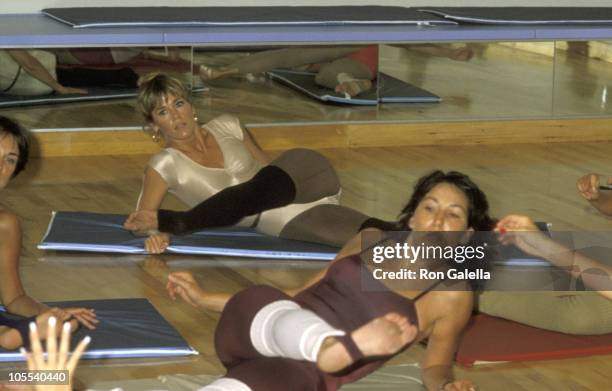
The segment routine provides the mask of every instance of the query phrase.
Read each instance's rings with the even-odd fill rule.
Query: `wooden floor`
[[[113,360],[102,362],[83,361],[78,373],[79,380],[86,384],[96,381],[147,378],[169,373],[220,374],[224,371],[215,357],[212,341],[217,315],[194,310],[184,303],[174,303],[166,296],[163,286],[167,270],[191,269],[207,289],[234,292],[255,283],[266,283],[281,287],[295,287],[325,264],[299,262],[285,263],[230,260],[221,258],[174,256],[116,256],[43,252],[36,249],[36,244],[43,236],[52,210],[127,213],[134,207],[140,186],[140,177],[148,157],[140,155],[99,157],[55,158],[33,161],[27,172],[0,194],[0,206],[11,209],[21,216],[25,235],[21,271],[28,293],[41,300],[97,299],[132,297],[147,297],[162,314],[201,353],[197,357],[174,360]],[[610,230],[612,221],[599,215],[584,202],[575,191],[575,179],[587,172],[611,173],[612,167],[612,142],[568,144],[450,146],[338,149],[322,150],[338,170],[344,189],[342,202],[370,214],[385,218],[393,218],[406,201],[415,178],[435,168],[460,170],[469,174],[489,195],[494,216],[500,216],[509,212],[529,213],[534,219],[550,221],[555,229]],[[529,363],[512,363],[458,371],[463,376],[471,378],[485,390],[607,390],[612,382],[612,355],[587,358]],[[394,360],[395,363],[418,361],[424,352],[419,345]],[[179,201],[168,199],[165,206],[180,207]]]

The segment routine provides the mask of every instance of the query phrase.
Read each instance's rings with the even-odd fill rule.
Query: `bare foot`
[[[394,354],[399,351],[416,337],[418,330],[416,326],[410,323],[408,319],[396,313],[389,313],[384,316],[373,320],[351,333],[352,338],[364,357],[385,356]],[[323,372],[333,373],[341,370],[352,364],[354,360],[350,355],[345,346],[336,338],[330,337],[324,341],[317,358],[317,365]]]
[[[209,67],[204,65],[200,65],[199,70],[199,74],[200,78],[204,81],[212,80],[236,75],[240,72],[235,68],[217,68]]]
[[[335,91],[339,93],[345,93],[352,97],[370,89],[372,86],[372,81],[365,79],[353,79],[355,80],[346,81],[341,83],[336,86]]]

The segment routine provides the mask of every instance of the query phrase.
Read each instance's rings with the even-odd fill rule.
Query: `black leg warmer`
[[[274,166],[267,166],[262,169],[249,181],[225,189],[204,201],[188,211],[182,212],[163,210],[158,210],[158,223],[159,231],[175,234],[183,234],[199,229],[226,226],[235,224],[245,217],[257,214],[264,211],[288,205],[294,201],[296,193],[296,188],[290,176],[281,168]]]

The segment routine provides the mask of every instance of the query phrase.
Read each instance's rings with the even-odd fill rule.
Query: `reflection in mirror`
[[[565,116],[602,115],[609,116],[612,112],[612,106],[608,102],[608,87],[612,86],[612,41],[576,41],[572,42],[558,41],[556,45],[555,58],[554,104],[553,108],[555,115]]]
[[[207,120],[227,111],[236,114],[244,123],[259,123],[376,120],[377,90],[376,86],[378,59],[378,45],[354,46],[330,46],[242,48],[195,48],[193,62],[199,65],[199,76],[210,89],[209,99],[200,101],[196,99],[195,104]]]
[[[73,48],[0,50],[0,114],[14,117],[27,127],[32,129],[100,127],[117,127],[140,126],[142,121],[135,111],[133,103],[139,76],[155,71],[169,72],[188,84],[192,83],[191,48],[164,48],[119,47],[115,48]]]
[[[549,117],[551,113],[554,43],[548,42],[510,43],[495,43],[417,44],[403,44],[381,45],[380,54],[380,71],[438,96],[442,99],[438,104],[427,103],[411,104],[384,104],[380,106],[379,120],[407,121],[414,120],[484,119]]]

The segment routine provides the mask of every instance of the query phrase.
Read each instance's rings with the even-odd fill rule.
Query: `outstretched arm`
[[[513,244],[529,254],[545,259],[554,265],[565,270],[575,277],[580,277],[586,285],[595,290],[604,297],[612,300],[612,267],[608,266],[581,254],[553,240],[538,229],[529,217],[520,215],[507,215],[497,223],[496,229],[500,234],[500,242],[504,244]]]
[[[10,212],[6,211],[0,211],[0,297],[1,303],[5,305],[6,309],[10,313],[27,317],[39,315],[49,310],[49,307],[35,300],[26,293],[22,285],[19,274],[19,260],[22,237],[21,227],[17,216]],[[67,315],[73,317],[86,327],[93,330],[98,322],[94,313],[91,309],[77,308],[60,310]]]
[[[7,52],[15,62],[19,64],[26,72],[43,83],[47,85],[59,94],[69,94],[74,93],[87,94],[86,90],[82,89],[67,87],[60,84],[39,61],[26,50],[20,49],[7,49]]]
[[[170,297],[174,300],[179,297],[196,308],[218,312],[222,311],[233,294],[225,293],[212,292],[202,289],[191,273],[186,271],[169,273],[166,287]]]
[[[153,214],[158,210],[168,190],[168,186],[166,182],[156,170],[149,166],[148,165],[143,176],[143,182],[136,208],[137,211],[148,211]],[[145,250],[149,253],[158,254],[164,252],[170,243],[170,235],[152,231],[148,232],[149,236],[145,241]]]
[[[178,296],[195,307],[212,311],[221,312],[232,295],[228,293],[212,292],[202,289],[190,272],[183,271],[168,274],[168,281],[166,287],[169,294],[174,301]],[[362,240],[361,232],[348,242],[337,255],[333,262],[360,252]],[[284,290],[290,296],[294,296],[321,280],[325,275],[329,267],[324,268],[320,271],[301,287],[294,289]]]
[[[470,317],[472,309],[473,296],[471,291],[432,291],[427,295],[432,295],[428,304],[430,308],[435,306],[435,316],[428,340],[425,356],[421,364],[423,381],[426,388],[431,391],[475,391],[475,386],[470,380],[456,380],[453,375],[452,370],[455,354],[461,334]]]

